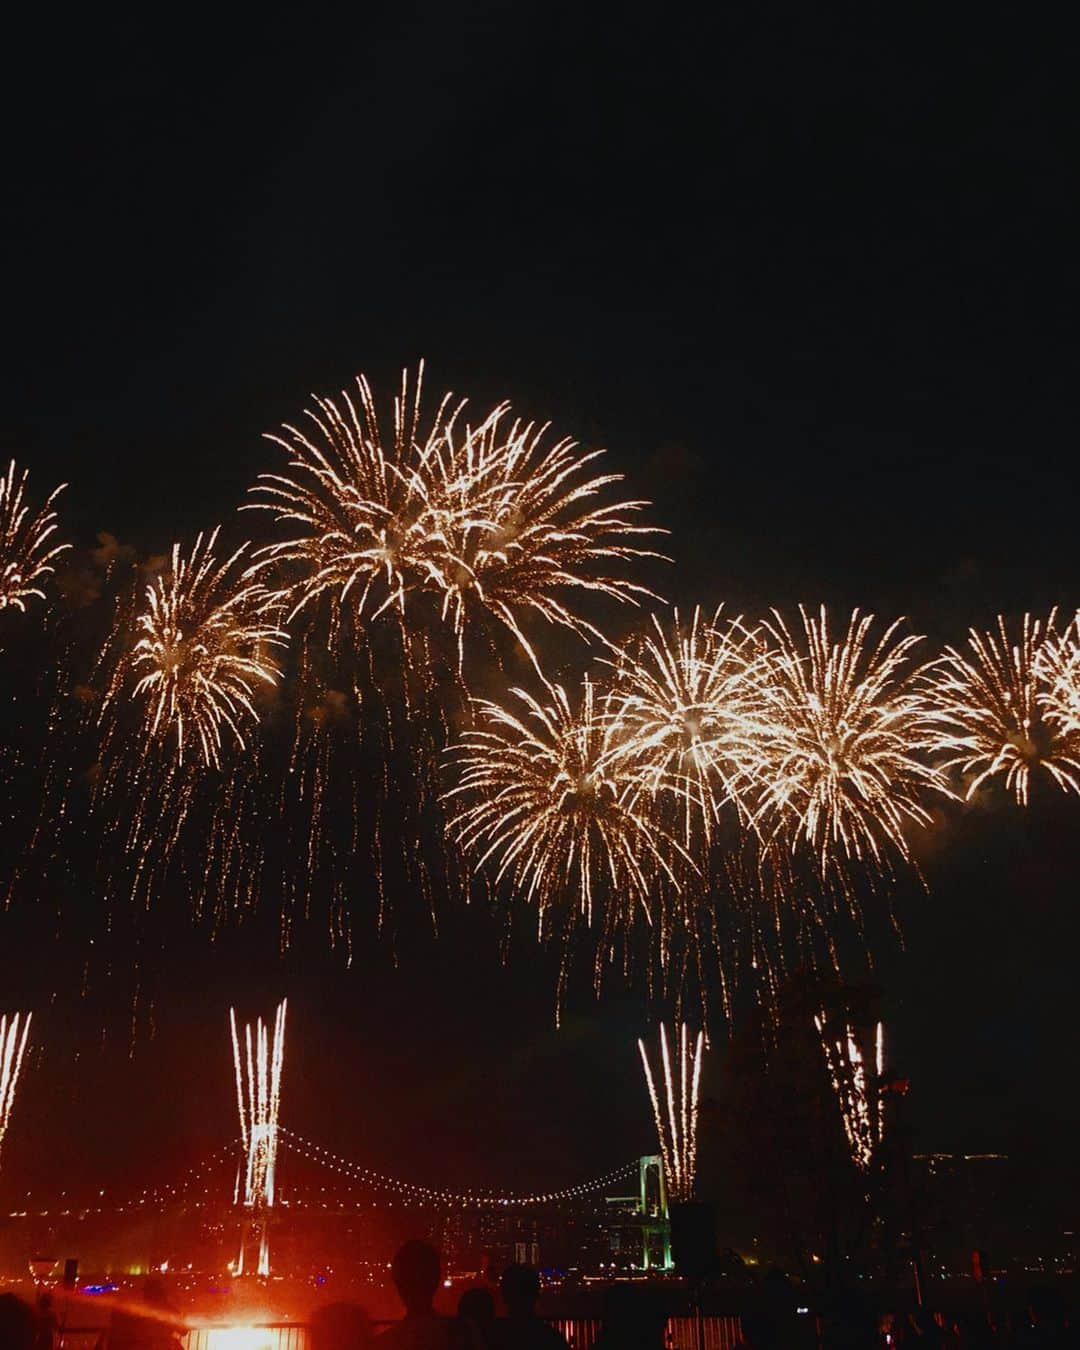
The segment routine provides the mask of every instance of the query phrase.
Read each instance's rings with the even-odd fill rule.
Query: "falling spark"
[[[568,592],[589,591],[632,604],[651,592],[606,569],[651,554],[635,546],[637,536],[658,532],[632,522],[644,502],[595,503],[622,475],[590,476],[590,466],[600,452],[584,453],[568,438],[547,445],[548,428],[513,418],[508,405],[499,405],[473,426],[465,421],[466,402],[446,393],[428,420],[422,414],[423,365],[413,381],[405,371],[394,403],[389,437],[383,435],[374,395],[365,376],[358,377],[356,395],[344,390],[338,400],[317,398],[304,426],[287,425],[270,437],[290,456],[286,472],[260,475],[249,509],[270,510],[291,535],[260,550],[255,570],[275,576],[292,617],[328,598],[331,634],[338,634],[347,615],[353,632],[389,612],[405,625],[411,600],[433,598],[438,619],[449,624],[457,639],[459,666],[464,658],[464,634],[470,618],[485,613],[510,630],[536,662],[522,624],[529,613],[583,636],[602,637],[598,630],[568,603]]]
[[[1070,714],[1077,668],[1074,638],[1056,636],[1056,610],[1044,622],[1025,613],[1018,636],[1011,635],[1004,617],[998,616],[996,631],[969,630],[968,656],[950,646],[927,674],[927,694],[933,704],[943,771],[957,770],[966,781],[966,797],[969,801],[984,783],[999,779],[1020,805],[1028,805],[1033,775],[1041,769],[1064,791],[1080,792],[1080,730]]]
[[[0,1159],[2,1159],[3,1145],[9,1126],[21,1069],[29,1038],[32,1015],[15,1013],[10,1018],[6,1015],[0,1016]]]
[[[257,723],[256,691],[259,686],[275,686],[281,674],[274,652],[283,645],[287,636],[277,623],[279,604],[261,583],[239,577],[240,566],[249,546],[244,544],[223,562],[215,554],[218,529],[198,536],[189,556],[174,544],[169,566],[147,584],[143,607],[134,620],[138,637],[131,651],[120,661],[104,704],[104,710],[130,686],[132,699],[142,707],[147,740],[152,744],[171,744],[177,763],[183,762],[193,743],[206,766],[220,767],[225,739],[244,749],[246,728]]]
[[[255,1024],[246,1023],[241,1041],[234,1010],[230,1008],[230,1024],[241,1130],[243,1174],[238,1180],[238,1194],[243,1206],[251,1210],[261,1229],[257,1273],[264,1278],[270,1274],[267,1212],[275,1203],[276,1165],[279,1137],[280,1086],[283,1066],[287,1001],[283,1000],[277,1008],[272,1037],[269,1024],[258,1018]],[[245,1266],[245,1245],[242,1240],[236,1273],[243,1274]]]
[[[23,500],[29,471],[17,473],[16,462],[11,460],[6,474],[0,476],[0,611],[12,607],[24,612],[31,600],[44,598],[43,581],[55,571],[54,561],[71,545],[54,543],[58,517],[51,506],[66,485],[60,485],[51,493],[35,516]]]
[[[910,862],[906,825],[928,826],[932,817],[923,797],[927,791],[948,794],[946,779],[926,758],[932,740],[926,704],[908,667],[918,636],[897,637],[900,620],[890,625],[876,642],[871,639],[873,617],[853,613],[841,640],[833,639],[824,605],[816,617],[801,608],[802,641],[793,635],[778,612],[763,626],[771,641],[768,673],[762,684],[760,757],[747,763],[748,795],[756,789],[755,823],[766,839],[787,838],[794,848],[803,842],[816,854],[821,872],[840,871],[852,860],[882,869],[888,853]]]
[[[450,831],[478,872],[491,862],[496,886],[506,881],[516,897],[536,907],[542,937],[548,916],[566,905],[571,932],[577,914],[590,926],[599,907],[602,941],[620,929],[627,931],[641,914],[651,923],[649,898],[659,875],[676,882],[669,858],[681,854],[680,846],[658,827],[638,781],[611,752],[613,723],[593,682],[585,681],[580,706],[574,708],[563,686],[546,682],[541,699],[519,688],[511,691],[517,708],[475,699],[477,723],[450,751],[459,769],[458,783],[446,795]]]
[[[865,1174],[869,1171],[884,1136],[885,1120],[881,1097],[881,1081],[884,1071],[884,1030],[881,1021],[876,1024],[874,1036],[874,1064],[876,1072],[872,1080],[868,1076],[866,1059],[853,1026],[844,1023],[838,1038],[829,1033],[824,1015],[814,1017],[815,1026],[821,1039],[826,1065],[839,1106],[845,1135],[856,1167]]]
[[[654,1115],[669,1198],[679,1204],[693,1199],[696,1174],[700,1079],[704,1050],[704,1033],[700,1030],[692,1046],[687,1025],[683,1023],[679,1031],[678,1068],[673,1072],[665,1024],[660,1025],[661,1059],[665,1100],[661,1102],[645,1043],[639,1038],[638,1045]]]

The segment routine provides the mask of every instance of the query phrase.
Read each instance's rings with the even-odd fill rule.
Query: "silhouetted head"
[[[406,1310],[410,1314],[429,1312],[440,1277],[440,1259],[436,1250],[428,1243],[418,1240],[410,1240],[403,1244],[393,1258],[391,1269],[392,1280]]]
[[[540,1282],[536,1271],[530,1266],[516,1263],[507,1267],[500,1280],[500,1289],[509,1314],[513,1317],[534,1317],[536,1304],[540,1294]]]
[[[827,1307],[822,1318],[825,1332],[823,1344],[833,1350],[861,1350],[872,1344],[876,1330],[876,1320],[865,1299],[856,1290],[846,1290],[838,1293]]]
[[[609,1289],[604,1297],[602,1344],[612,1350],[662,1350],[667,1317],[661,1301],[653,1290],[640,1285],[616,1284]]]
[[[334,1302],[317,1309],[312,1316],[310,1324],[310,1344],[313,1350],[356,1350],[367,1345],[371,1338],[371,1322],[367,1312],[361,1305],[345,1302]]]
[[[763,1305],[749,1308],[741,1316],[741,1327],[742,1341],[748,1350],[778,1350],[781,1344],[777,1313],[771,1308]]]
[[[495,1320],[495,1305],[491,1293],[486,1289],[477,1287],[466,1290],[459,1300],[457,1312],[459,1317],[482,1327],[486,1326]]]
[[[0,1346],[5,1350],[32,1350],[35,1338],[35,1319],[32,1309],[14,1294],[0,1294]]]

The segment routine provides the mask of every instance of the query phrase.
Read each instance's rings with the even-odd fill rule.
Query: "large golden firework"
[[[740,618],[724,620],[721,608],[709,619],[696,608],[688,624],[682,624],[677,610],[668,626],[653,614],[650,628],[618,655],[610,704],[618,729],[612,753],[640,779],[645,789],[663,805],[672,805],[679,818],[682,843],[689,851],[699,839],[708,843],[721,807],[732,797],[749,758],[756,762],[760,723],[759,678],[762,647],[757,633],[746,628]]]
[[[562,686],[547,683],[541,699],[519,688],[511,691],[517,707],[505,707],[482,699],[475,702],[477,723],[450,752],[459,765],[459,782],[446,795],[450,830],[477,870],[492,862],[496,884],[508,881],[516,897],[536,906],[542,935],[550,912],[568,908],[592,924],[597,905],[604,904],[603,932],[613,923],[630,927],[641,913],[649,914],[650,899],[661,876],[673,882],[672,860],[681,847],[657,826],[650,797],[636,776],[612,751],[614,722],[605,709],[594,682],[585,681],[580,706],[575,708]]]
[[[442,596],[443,614],[451,617],[460,642],[469,619],[489,614],[513,633],[536,664],[536,655],[524,632],[524,620],[531,615],[587,638],[607,639],[571,603],[571,595],[586,591],[632,605],[653,593],[618,574],[617,568],[638,558],[660,556],[637,546],[634,540],[660,531],[635,523],[635,515],[649,504],[642,501],[601,502],[606,489],[623,480],[620,474],[592,475],[590,467],[603,451],[585,452],[568,437],[548,443],[548,427],[516,419],[504,403],[461,439],[460,451],[436,461],[449,468],[439,499],[446,504],[437,521],[442,546],[439,569],[431,573],[430,582]]]
[[[278,600],[260,583],[242,574],[249,547],[246,543],[222,561],[215,553],[218,529],[206,536],[200,534],[188,556],[175,544],[167,567],[147,583],[143,606],[135,618],[137,640],[118,665],[103,706],[107,708],[127,689],[142,708],[149,743],[172,746],[170,753],[181,764],[194,744],[205,766],[220,766],[223,742],[230,738],[241,748],[245,745],[245,728],[258,720],[255,698],[257,687],[276,685],[280,672],[275,650],[285,643]]]
[[[423,366],[413,381],[405,372],[393,408],[391,435],[382,434],[375,398],[365,377],[358,377],[357,394],[317,400],[304,429],[288,426],[272,437],[290,456],[287,473],[261,475],[250,507],[272,511],[291,536],[261,550],[255,567],[274,574],[294,615],[328,597],[334,617],[375,618],[389,610],[404,618],[409,598],[431,597],[441,618],[451,623],[460,647],[469,618],[484,613],[508,627],[533,656],[521,624],[530,613],[583,635],[599,636],[597,629],[571,606],[567,593],[584,590],[631,603],[648,592],[608,569],[648,553],[633,544],[638,535],[655,532],[632,521],[645,502],[596,503],[620,475],[590,476],[589,466],[600,452],[584,453],[569,439],[547,444],[547,428],[512,418],[508,405],[500,405],[473,426],[466,421],[464,401],[445,394],[428,421],[421,413]]]
[[[770,642],[767,671],[761,685],[762,729],[746,768],[745,795],[757,797],[753,820],[766,841],[786,839],[793,848],[809,847],[823,875],[843,870],[852,860],[883,868],[889,855],[910,859],[905,827],[930,824],[925,792],[947,792],[946,780],[926,757],[932,741],[925,700],[914,683],[910,660],[919,637],[898,635],[899,620],[873,640],[873,617],[854,611],[841,638],[832,637],[824,605],[816,616],[800,607],[802,634],[795,636],[777,611],[763,626]]]
[[[384,440],[374,396],[364,375],[357,378],[357,397],[344,390],[338,402],[320,397],[306,413],[307,427],[284,426],[279,434],[267,435],[289,454],[288,473],[260,475],[249,509],[271,510],[279,523],[297,532],[259,551],[256,570],[277,575],[293,616],[327,596],[336,617],[347,604],[358,620],[377,617],[387,609],[404,610],[407,596],[422,587],[436,565],[442,545],[435,522],[448,507],[441,494],[454,479],[445,462],[463,404],[445,395],[426,425],[422,418],[423,366],[412,383],[406,371],[393,406],[391,436]]]
[[[965,794],[969,801],[982,785],[999,778],[1020,804],[1027,805],[1033,776],[1040,769],[1064,790],[1080,792],[1080,730],[1070,714],[1077,668],[1074,625],[1060,638],[1056,630],[1056,611],[1044,621],[1025,613],[1017,633],[1011,634],[1004,616],[998,616],[996,631],[969,630],[966,654],[950,646],[927,674],[927,687],[938,729],[937,745],[943,756],[942,770],[956,770],[965,779]]]
[[[49,496],[40,510],[34,515],[24,499],[29,471],[18,472],[13,459],[5,475],[0,475],[0,611],[11,606],[25,612],[30,601],[36,598],[44,599],[43,582],[55,570],[54,561],[71,545],[54,542],[59,519],[51,506],[66,485],[59,485]]]

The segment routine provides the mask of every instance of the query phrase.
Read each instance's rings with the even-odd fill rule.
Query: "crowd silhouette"
[[[796,1305],[795,1291],[785,1277],[772,1271],[741,1312],[741,1337],[734,1350],[969,1350],[1080,1350],[1080,1336],[1057,1287],[1039,1285],[1029,1290],[1025,1303],[1006,1315],[992,1314],[987,1304],[977,1316],[958,1318],[919,1306],[905,1313],[881,1312],[863,1290],[840,1290],[813,1311]],[[462,1292],[454,1316],[439,1312],[434,1304],[443,1279],[439,1252],[427,1242],[411,1239],[398,1250],[391,1264],[391,1278],[403,1311],[400,1319],[381,1329],[360,1304],[339,1301],[323,1305],[310,1318],[309,1350],[566,1350],[567,1340],[538,1313],[542,1284],[535,1269],[518,1263],[507,1266],[496,1286],[477,1285]],[[702,1329],[693,1326],[676,1341],[669,1334],[669,1310],[660,1287],[644,1282],[615,1282],[605,1292],[600,1333],[591,1346],[575,1346],[572,1350],[713,1350]],[[182,1350],[183,1323],[157,1281],[147,1281],[141,1304],[117,1309],[99,1343],[102,1350]],[[0,1296],[0,1350],[65,1350],[50,1295],[40,1295],[36,1309],[10,1292]]]

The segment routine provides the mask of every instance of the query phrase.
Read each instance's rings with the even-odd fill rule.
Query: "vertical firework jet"
[[[884,1116],[881,1097],[881,1081],[884,1071],[884,1030],[881,1021],[874,1028],[873,1077],[868,1074],[867,1057],[852,1025],[844,1023],[837,1036],[828,1030],[824,1016],[816,1016],[814,1022],[820,1038],[831,1083],[839,1105],[845,1134],[855,1166],[863,1173],[870,1171],[877,1149],[884,1137]]]
[[[23,1019],[18,1012],[10,1017],[0,1015],[0,1159],[2,1159],[3,1144],[9,1124],[22,1064],[28,1043],[32,1014],[27,1013]]]
[[[698,1114],[700,1079],[704,1050],[704,1032],[699,1032],[692,1046],[687,1025],[683,1023],[679,1031],[678,1066],[673,1070],[665,1025],[660,1026],[661,1056],[663,1072],[664,1099],[661,1103],[645,1043],[639,1039],[638,1044],[655,1119],[669,1198],[678,1203],[693,1199],[696,1170]]]
[[[272,1037],[269,1024],[259,1018],[254,1025],[246,1023],[242,1044],[234,1009],[229,1010],[243,1153],[242,1168],[237,1179],[236,1199],[252,1212],[252,1228],[258,1232],[259,1250],[256,1274],[262,1277],[270,1276],[267,1211],[274,1207],[281,1075],[283,1066],[287,1001],[283,1000],[277,1008]],[[246,1231],[242,1235],[236,1274],[245,1274]]]

